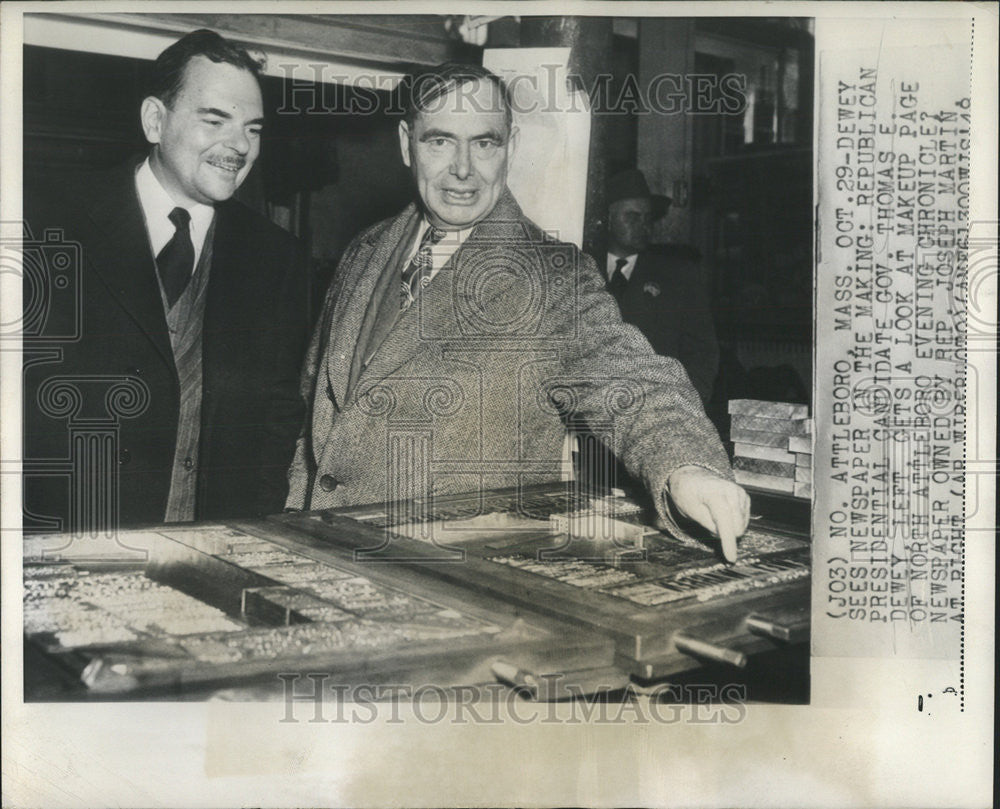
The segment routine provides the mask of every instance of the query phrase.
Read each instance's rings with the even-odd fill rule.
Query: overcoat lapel
[[[629,282],[629,288],[640,288],[645,282],[649,273],[649,258],[644,255],[641,251],[637,257],[636,264]]]
[[[237,202],[227,201],[217,205],[212,232],[212,249],[203,327],[202,352],[204,388],[206,399],[211,399],[218,373],[231,364],[231,357],[226,355],[233,343],[233,335],[248,334],[261,326],[261,308],[266,305],[271,273],[279,273],[279,269],[261,265],[260,257],[254,252],[253,240],[247,239],[244,225],[236,210]]]
[[[426,347],[424,343],[429,335],[439,338],[445,335],[462,336],[457,321],[457,302],[454,296],[460,293],[456,277],[456,273],[475,272],[475,265],[469,265],[485,250],[499,247],[508,248],[517,241],[524,242],[528,237],[524,224],[523,214],[509,190],[505,190],[492,212],[472,230],[465,242],[451,257],[427,288],[422,291],[413,305],[400,315],[360,376],[351,397],[353,401],[372,385],[396,372],[416,354]],[[494,297],[502,295],[505,290],[497,287]],[[494,268],[498,257],[493,256],[489,263]],[[479,300],[478,305],[488,305],[490,301]],[[510,255],[505,248],[503,254]]]
[[[394,325],[377,348],[368,366],[362,370],[351,397],[353,401],[374,383],[384,379],[395,372],[423,348],[428,335],[440,336],[456,332],[454,321],[455,309],[451,298],[452,278],[457,252],[436,275],[432,283],[421,292],[411,307],[399,315]]]
[[[336,401],[342,406],[347,403],[352,364],[362,336],[362,328],[366,319],[374,315],[380,301],[374,294],[378,281],[387,270],[406,233],[410,231],[418,215],[416,205],[410,205],[390,223],[382,234],[362,243],[348,268],[349,276],[344,279],[343,287],[335,303],[331,320],[329,345],[326,353],[327,377]]]
[[[398,241],[378,279],[369,300],[369,304],[362,323],[351,369],[349,388],[347,392],[348,401],[354,401],[356,385],[369,358],[376,353],[387,335],[395,326],[400,314],[400,284],[402,268],[419,230],[421,217],[415,213],[409,219]]]
[[[89,264],[102,278],[112,295],[146,334],[176,378],[176,371],[153,257],[135,185],[134,174],[135,164],[131,163],[117,169],[106,187],[95,187],[89,214],[101,235],[88,244]]]

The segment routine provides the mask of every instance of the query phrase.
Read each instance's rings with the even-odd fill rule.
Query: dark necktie
[[[183,293],[192,276],[194,261],[194,249],[189,230],[190,214],[185,208],[177,207],[170,212],[168,217],[175,227],[175,233],[156,258],[156,263],[161,281],[168,303],[168,308],[172,308]]]
[[[623,273],[623,269],[628,263],[627,258],[617,258],[615,268],[610,279],[607,284],[607,290],[613,294],[618,294],[624,290],[627,285],[627,280]]]
[[[401,310],[405,311],[410,307],[423,288],[430,284],[432,268],[432,247],[442,240],[445,235],[445,231],[430,226],[424,234],[419,248],[407,266],[402,272],[401,283]]]

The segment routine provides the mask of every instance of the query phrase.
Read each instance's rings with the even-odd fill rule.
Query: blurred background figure
[[[624,320],[640,329],[658,354],[674,357],[681,362],[704,403],[709,402],[719,363],[719,351],[709,300],[707,280],[702,271],[697,250],[685,245],[650,245],[651,225],[667,213],[671,201],[669,197],[652,194],[642,172],[637,169],[628,169],[611,177],[608,183],[608,243],[606,256],[597,258],[606,273],[608,291],[616,298]]]

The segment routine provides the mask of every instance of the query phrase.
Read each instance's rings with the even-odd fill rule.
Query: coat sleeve
[[[670,532],[681,533],[667,496],[667,481],[672,472],[685,465],[698,465],[730,481],[734,477],[718,434],[706,416],[699,397],[679,361],[656,354],[640,330],[623,322],[614,298],[604,290],[604,283],[593,259],[573,250],[575,260],[557,262],[571,268],[570,294],[555,296],[548,320],[553,338],[561,345],[560,377],[551,381],[550,398],[566,417],[608,426],[608,444],[630,472],[644,482],[652,496],[663,524]],[[557,339],[568,334],[574,339]]]

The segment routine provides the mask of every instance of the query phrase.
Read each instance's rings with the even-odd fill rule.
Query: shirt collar
[[[449,248],[453,251],[463,244],[473,229],[474,225],[467,228],[459,230],[446,230],[444,236],[434,247],[440,246],[445,249]],[[421,217],[421,219],[415,241],[415,245],[419,245],[429,227],[431,226],[425,217]]]
[[[627,262],[622,269],[622,273],[626,280],[630,280],[631,275],[635,269],[638,253],[634,253],[628,256],[620,257],[610,252],[607,254],[606,273],[608,280],[610,280],[616,268],[619,258],[625,258]]]
[[[443,267],[469,236],[475,226],[471,226],[465,229],[445,231],[444,237],[431,247],[431,261],[432,275]],[[422,216],[415,237],[407,256],[407,264],[414,256],[431,224]]]
[[[158,255],[160,251],[173,236],[175,229],[169,218],[170,212],[177,207],[185,207],[191,217],[191,238],[196,251],[196,260],[201,251],[215,211],[213,206],[197,203],[185,206],[178,206],[156,177],[147,158],[136,171],[136,187],[140,203],[145,217],[154,255]]]

